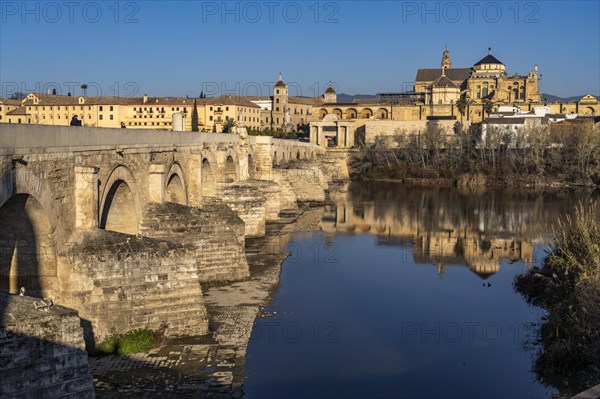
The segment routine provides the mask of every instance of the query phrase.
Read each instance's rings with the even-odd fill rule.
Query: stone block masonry
[[[39,303],[39,299],[0,293],[0,398],[94,398],[93,384],[78,313],[74,310],[55,305],[45,310],[37,310],[34,303]]]
[[[70,282],[66,291],[58,300],[62,303],[79,307],[81,317],[90,321],[91,330],[85,333],[91,340],[90,345],[97,344],[113,333],[121,333],[140,328],[159,329],[164,323],[167,327],[166,334],[170,336],[201,335],[208,331],[208,320],[202,297],[196,247],[190,244],[139,237],[99,230],[85,235],[81,243],[71,247],[71,271]]]

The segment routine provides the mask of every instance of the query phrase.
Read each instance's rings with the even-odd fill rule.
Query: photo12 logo
[[[262,2],[250,1],[230,1],[226,2],[208,1],[202,2],[202,15],[201,19],[202,23],[214,22],[229,23],[274,23],[279,22],[292,23],[307,22],[332,24],[339,22],[339,16],[340,6],[338,2],[289,2],[267,1]]]
[[[83,2],[73,1],[0,1],[0,22],[5,23],[15,22],[24,23],[75,23],[79,22],[96,23],[103,21],[130,24],[139,22],[138,15],[140,10],[138,2],[100,1],[87,1]]]
[[[402,22],[441,23],[476,23],[480,22],[493,23],[497,23],[510,20],[514,23],[525,23],[530,24],[539,22],[538,16],[540,9],[537,2],[489,2],[467,1],[462,2],[450,1],[436,1],[426,2],[406,1],[402,3]]]

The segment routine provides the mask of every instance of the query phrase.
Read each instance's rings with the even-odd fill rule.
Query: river
[[[455,188],[416,188],[393,183],[372,182],[351,184],[332,196],[334,204],[324,208],[318,231],[293,234],[285,248],[291,254],[283,264],[279,285],[270,304],[255,321],[247,351],[244,390],[244,398],[318,397],[447,398],[539,398],[552,396],[554,388],[544,386],[530,369],[536,354],[535,340],[542,310],[527,305],[513,287],[514,276],[541,262],[560,218],[571,213],[579,201],[588,201],[591,194],[567,190],[542,192],[494,190],[480,191]]]

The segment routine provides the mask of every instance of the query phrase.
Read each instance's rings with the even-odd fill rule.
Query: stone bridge
[[[262,137],[226,134],[145,131],[137,130],[0,124],[0,290],[16,293],[24,286],[27,296],[54,297],[59,304],[79,310],[88,343],[98,342],[111,333],[146,327],[154,329],[166,324],[168,335],[200,335],[209,331],[201,284],[206,282],[243,279],[249,275],[245,252],[245,237],[265,235],[265,223],[276,219],[281,210],[295,208],[298,202],[323,202],[329,181],[347,177],[345,162],[328,157],[323,148],[306,143]]]

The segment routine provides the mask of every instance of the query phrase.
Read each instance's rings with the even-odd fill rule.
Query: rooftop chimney
[[[143,98],[143,102],[144,104],[147,103],[148,99],[148,98],[147,94],[144,94]]]

